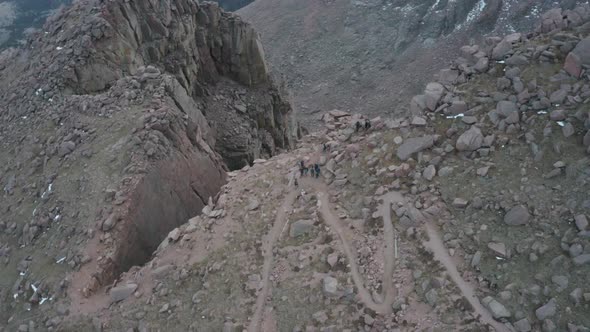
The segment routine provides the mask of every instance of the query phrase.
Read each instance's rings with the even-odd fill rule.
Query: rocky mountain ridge
[[[174,328],[193,331],[221,329],[227,331],[449,331],[587,331],[590,322],[585,314],[590,306],[586,277],[590,267],[587,187],[590,183],[590,94],[589,65],[582,55],[590,36],[587,17],[575,24],[561,21],[558,10],[545,14],[538,35],[514,34],[461,48],[462,55],[410,103],[414,115],[370,119],[372,129],[356,131],[355,124],[367,118],[335,109],[322,115],[323,130],[304,137],[293,150],[233,172],[221,195],[189,222],[170,232],[150,263],[122,275],[103,302],[111,307],[75,327],[94,325],[105,330]],[[298,163],[323,165],[320,178],[300,176]]]
[[[226,171],[249,164],[257,158],[270,156],[293,145],[298,129],[285,93],[274,81],[266,67],[262,47],[255,32],[236,16],[222,11],[216,4],[199,4],[193,0],[167,1],[85,1],[77,2],[47,22],[44,30],[30,36],[23,48],[6,50],[0,54],[1,159],[4,165],[0,173],[3,191],[0,245],[3,267],[0,276],[0,319],[12,329],[15,317],[22,319],[54,307],[46,302],[89,296],[111,282],[122,272],[147,260],[168,231],[198,213],[226,182]],[[47,322],[45,328],[54,329],[60,322]]]
[[[590,306],[590,290],[586,281],[590,266],[589,200],[586,193],[590,184],[590,64],[583,55],[590,38],[590,15],[578,22],[564,21],[559,9],[543,15],[537,35],[514,34],[485,40],[485,44],[464,46],[450,68],[443,69],[410,104],[413,114],[392,118],[368,118],[336,109],[322,114],[322,130],[303,137],[294,150],[228,173],[229,179],[218,198],[210,201],[200,214],[168,234],[149,263],[123,274],[104,297],[98,314],[69,326],[73,329],[85,328],[150,331],[156,329],[254,331],[586,331],[590,323],[586,314]],[[321,175],[315,178],[301,174],[298,164],[303,161],[305,165],[321,164]],[[370,120],[371,128],[356,130],[356,123]]]
[[[335,109],[321,115],[322,130],[295,140],[297,130],[285,96],[262,71],[260,49],[251,32],[236,16],[219,11],[218,6],[185,0],[171,2],[119,1],[81,3],[55,20],[60,27],[49,37],[33,39],[26,49],[3,52],[0,78],[9,88],[2,90],[3,118],[0,125],[3,197],[0,233],[0,330],[117,331],[435,331],[588,331],[590,252],[588,187],[590,183],[590,66],[586,51],[590,38],[588,7],[579,7],[580,20],[573,20],[559,8],[542,15],[538,33],[492,37],[457,49],[460,55],[419,93],[404,103],[411,112],[398,117],[369,117]],[[232,121],[248,126],[243,150],[236,151],[215,128]],[[318,177],[302,176],[300,162],[321,165]],[[356,123],[370,120],[371,128],[356,130]],[[190,51],[199,56],[193,62],[180,55]],[[97,77],[96,84],[83,73],[89,70]],[[178,29],[163,29],[182,21]],[[108,66],[118,60],[121,67]]]

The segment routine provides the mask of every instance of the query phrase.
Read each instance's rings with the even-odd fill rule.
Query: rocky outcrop
[[[147,65],[152,65],[163,71],[174,75],[191,97],[199,101],[202,110],[222,100],[232,120],[219,123],[213,112],[203,112],[214,128],[217,123],[221,128],[212,132],[221,144],[217,147],[224,153],[225,161],[233,167],[241,167],[257,158],[274,154],[277,148],[289,148],[296,129],[290,115],[291,109],[286,101],[285,92],[274,85],[264,61],[264,53],[256,32],[237,16],[224,12],[215,4],[200,5],[190,0],[184,0],[173,3],[169,2],[113,1],[99,8],[90,6],[86,1],[78,3],[71,9],[51,19],[47,25],[49,32],[34,35],[28,45],[44,53],[35,69],[40,73],[38,80],[45,96],[52,96],[60,91],[70,94],[96,93],[105,90],[116,80],[130,74],[137,74],[139,69]],[[241,91],[224,91],[226,95],[219,95],[218,86],[224,86],[227,79],[240,85]],[[26,112],[38,106],[28,105]],[[228,129],[228,122],[234,126]],[[255,104],[247,104],[255,99]],[[225,146],[223,142],[232,141]],[[29,83],[23,82],[22,88]]]
[[[578,26],[587,22],[590,17],[590,4],[586,3],[581,3],[581,4],[571,9],[554,8],[542,14],[541,19],[536,29],[536,33],[547,33],[574,27]]]
[[[229,168],[239,168],[292,146],[298,132],[284,88],[275,84],[264,61],[264,53],[254,30],[237,16],[223,12],[216,4],[201,5],[192,0],[156,1],[89,1],[81,0],[48,21],[43,31],[32,35],[23,48],[6,50],[0,56],[0,160],[3,165],[0,176],[4,196],[0,203],[8,224],[0,219],[0,226],[10,231],[0,233],[0,247],[7,243],[11,248],[39,247],[26,259],[48,273],[42,276],[27,274],[19,279],[23,286],[16,287],[17,302],[31,296],[25,282],[38,283],[39,277],[46,281],[37,294],[48,297],[67,292],[74,298],[80,294],[89,296],[132,266],[144,264],[168,232],[199,213],[219,192]],[[13,311],[0,300],[0,320],[6,321]],[[0,285],[16,283],[15,275],[0,276]],[[51,267],[56,261],[68,267],[58,270]],[[65,273],[72,274],[71,281],[64,283]],[[21,271],[27,273],[26,264]]]

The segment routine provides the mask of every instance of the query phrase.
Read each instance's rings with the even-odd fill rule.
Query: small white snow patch
[[[456,26],[455,30],[461,30],[463,27],[468,25],[474,21],[483,11],[486,5],[486,1],[484,0],[479,0],[477,4],[473,7],[466,17],[464,22]],[[438,0],[437,0],[437,4],[438,4]]]
[[[454,119],[461,118],[465,116],[463,113],[459,113],[461,114],[446,116],[446,119]]]

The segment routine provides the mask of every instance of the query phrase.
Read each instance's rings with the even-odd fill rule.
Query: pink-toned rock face
[[[570,52],[566,58],[564,66],[564,70],[574,77],[578,78],[581,74],[582,70],[582,65],[581,60],[577,55],[572,52]]]

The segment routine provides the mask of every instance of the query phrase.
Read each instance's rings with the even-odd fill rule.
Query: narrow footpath
[[[316,191],[318,199],[318,207],[321,215],[326,223],[339,237],[341,244],[350,266],[350,272],[354,283],[358,291],[358,296],[361,302],[370,309],[380,314],[385,315],[392,312],[392,304],[395,299],[395,290],[392,283],[394,259],[393,244],[393,226],[391,222],[390,214],[383,213],[385,245],[384,246],[385,268],[383,278],[383,297],[384,301],[381,303],[376,303],[365,286],[363,278],[360,273],[357,265],[356,250],[352,247],[343,222],[336,216],[331,207],[329,201],[329,195],[325,184],[311,180],[303,179],[304,184],[311,187]],[[380,211],[390,209],[391,201],[385,198]]]
[[[273,226],[268,235],[263,239],[262,248],[262,252],[264,259],[262,271],[262,286],[258,294],[255,306],[254,314],[249,325],[248,330],[250,332],[260,332],[260,325],[267,297],[269,292],[270,284],[269,280],[273,265],[273,249],[276,242],[279,238],[288,220],[287,217],[287,213],[293,209],[293,204],[297,194],[297,190],[293,190],[288,193],[279,209],[278,209]]]
[[[444,267],[453,281],[460,290],[463,296],[468,300],[476,314],[478,314],[481,322],[493,327],[498,332],[510,332],[510,330],[503,324],[493,319],[489,311],[483,307],[476,295],[473,285],[463,279],[460,274],[455,263],[448,253],[448,251],[444,245],[437,229],[427,221],[425,226],[429,240],[423,242],[424,246],[432,252],[435,259],[441,263]]]

